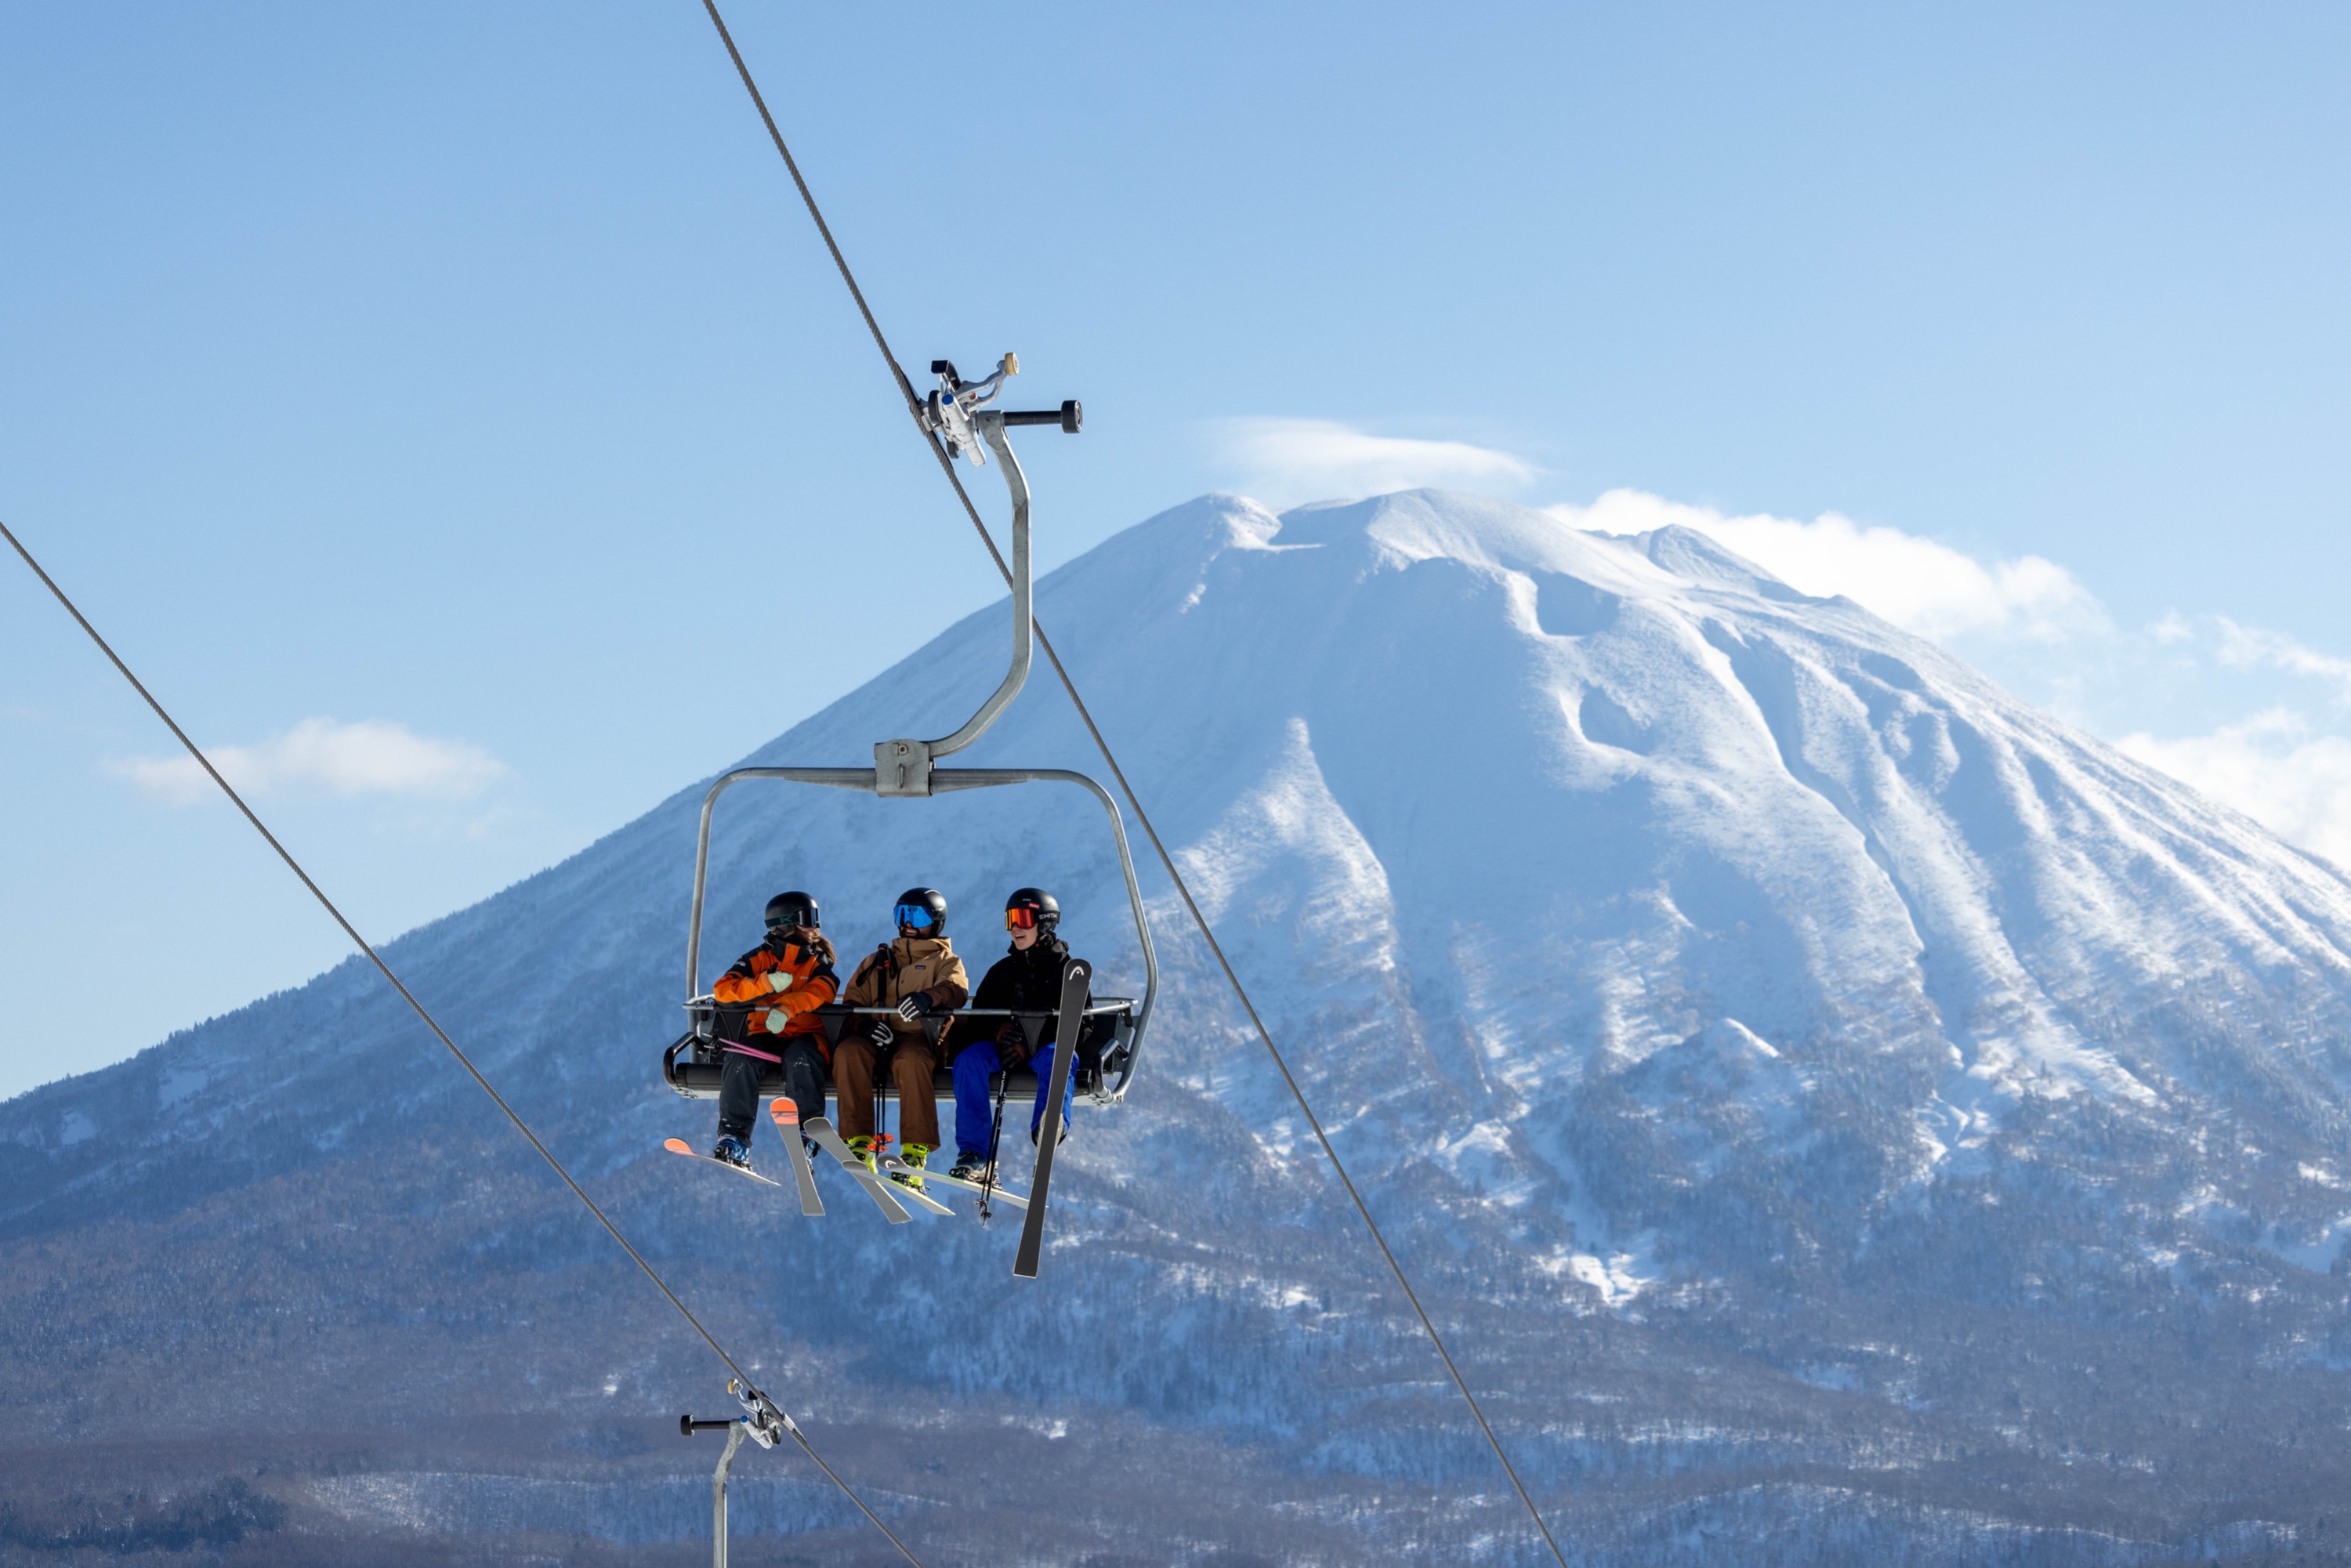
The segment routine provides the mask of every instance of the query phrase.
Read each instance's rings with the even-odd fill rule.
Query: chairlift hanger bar
[[[1012,549],[1013,643],[1010,664],[1004,680],[970,719],[950,736],[935,740],[896,739],[875,744],[874,790],[883,796],[923,796],[932,793],[931,768],[936,759],[965,748],[983,734],[1022,689],[1032,663],[1034,629],[1030,539],[1031,496],[1026,476],[1004,433],[1009,423],[1055,423],[1072,434],[1082,425],[1080,405],[1071,399],[1059,413],[1012,413],[987,407],[1019,368],[1016,353],[1006,352],[992,374],[979,382],[965,383],[949,360],[934,361],[932,369],[941,382],[917,413],[925,430],[945,444],[949,455],[967,455],[976,465],[985,465],[987,448],[997,452],[1013,505]]]

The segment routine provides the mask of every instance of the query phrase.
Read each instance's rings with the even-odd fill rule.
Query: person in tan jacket
[[[885,1060],[899,1099],[901,1158],[917,1173],[940,1137],[933,1073],[940,1058],[922,1021],[960,1009],[969,997],[968,976],[946,935],[946,900],[936,890],[919,886],[904,893],[893,910],[899,936],[862,960],[839,998],[850,1006],[893,1009],[893,1016],[874,1019],[868,1030],[846,1030],[835,1050],[832,1066],[842,1137],[871,1166],[877,1131],[874,1086],[877,1068]],[[943,1028],[938,1049],[946,1044]]]

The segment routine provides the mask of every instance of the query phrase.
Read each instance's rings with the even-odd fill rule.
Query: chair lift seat
[[[664,1057],[664,1079],[682,1096],[697,1099],[717,1098],[722,1085],[726,1015],[737,1009],[720,1008],[705,996],[689,1006],[695,1026],[670,1047]],[[1088,1095],[1101,1083],[1103,1055],[1116,1051],[1120,1036],[1131,1028],[1135,1002],[1126,998],[1097,998],[1088,1009],[1074,1070],[1075,1091]],[[1050,1009],[1021,1010],[967,1009],[921,1020],[935,1049],[946,1030],[954,1027],[962,1045],[992,1036],[994,1030],[974,1027],[979,1019],[1019,1018],[1033,1040],[1054,1018]],[[888,1009],[847,1007],[835,1004],[816,1009],[830,1040],[836,1042],[859,1017],[893,1016]],[[1039,1090],[1036,1073],[1025,1065],[1001,1076],[1007,1097],[1026,1104]],[[759,1063],[759,1094],[764,1099],[787,1093],[781,1064]],[[951,1064],[943,1061],[934,1071],[934,1089],[938,1099],[951,1103],[956,1095]],[[898,1098],[893,1080],[886,1069],[876,1073],[876,1100],[887,1101]],[[764,1050],[773,1047],[774,1036],[747,1042]],[[835,1088],[829,1069],[825,1080],[829,1098]]]

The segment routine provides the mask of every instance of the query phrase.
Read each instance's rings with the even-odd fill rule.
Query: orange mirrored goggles
[[[1025,906],[1016,906],[1006,911],[1005,923],[1007,930],[1034,929],[1041,924],[1040,912],[1034,907]]]

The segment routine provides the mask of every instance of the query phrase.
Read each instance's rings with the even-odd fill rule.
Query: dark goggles
[[[920,929],[930,929],[934,919],[932,912],[925,904],[903,903],[895,905],[894,915],[898,925]]]
[[[1005,923],[1007,930],[1023,930],[1038,928],[1047,923],[1047,918],[1040,910],[1033,906],[1023,905],[1008,908],[1005,913]]]
[[[794,912],[779,915],[768,922],[766,928],[770,935],[779,935],[801,928],[815,929],[817,922],[813,919],[806,917],[806,912]]]

